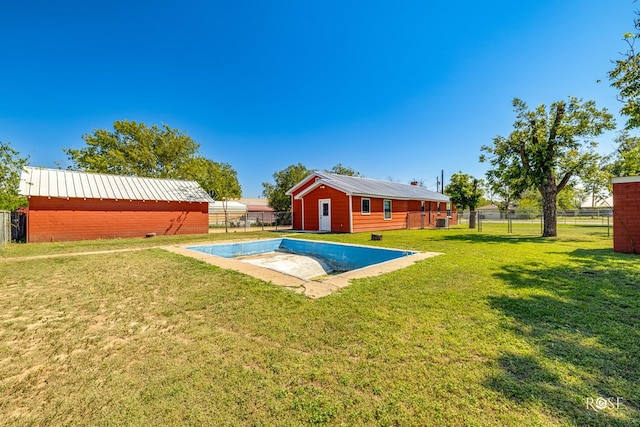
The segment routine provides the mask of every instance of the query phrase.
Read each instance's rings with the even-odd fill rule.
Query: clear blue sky
[[[115,120],[129,119],[150,124],[164,124],[185,131],[200,144],[203,155],[216,161],[230,163],[237,171],[245,197],[258,197],[274,172],[299,162],[312,169],[328,169],[339,162],[360,172],[366,177],[408,182],[415,177],[433,189],[442,169],[446,179],[459,170],[482,178],[487,166],[478,162],[481,145],[491,143],[493,137],[510,133],[514,119],[510,100],[517,96],[532,106],[573,96],[593,100],[617,114],[620,106],[606,76],[625,47],[621,34],[633,30],[634,10],[640,7],[631,0],[429,1],[147,1],[5,1],[0,10],[0,141],[9,142],[35,166],[66,167],[70,164],[62,148],[83,148],[82,135],[98,129],[111,129]],[[601,151],[611,151],[613,134],[602,137]]]

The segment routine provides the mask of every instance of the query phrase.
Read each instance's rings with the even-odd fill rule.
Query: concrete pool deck
[[[307,280],[270,269],[247,263],[237,259],[220,257],[194,251],[181,246],[167,246],[162,248],[177,254],[197,259],[208,264],[250,275],[264,281],[273,283],[275,285],[284,287],[313,299],[321,298],[349,285],[350,280],[376,276],[410,266],[419,261],[442,254],[437,252],[421,252],[362,268],[314,280]],[[215,242],[216,245],[224,242]]]

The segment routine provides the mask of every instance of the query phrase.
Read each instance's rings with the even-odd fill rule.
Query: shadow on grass
[[[512,286],[513,293],[489,298],[490,305],[510,319],[509,328],[534,351],[521,353],[516,351],[503,353],[498,360],[499,373],[487,381],[486,385],[520,404],[542,405],[555,416],[576,425],[601,425],[638,426],[640,418],[640,300],[640,270],[636,257],[613,253],[610,249],[578,250],[565,255],[566,263],[559,266],[547,267],[539,263],[508,266],[495,275]],[[595,403],[598,398],[612,398],[624,406],[607,405],[599,408]]]
[[[513,244],[526,242],[545,243],[552,243],[556,242],[556,239],[537,236],[509,235],[505,233],[505,235],[486,234],[471,231],[463,234],[450,234],[442,236],[442,240],[449,241],[458,241],[468,243],[513,243]],[[568,239],[562,239],[566,241]]]

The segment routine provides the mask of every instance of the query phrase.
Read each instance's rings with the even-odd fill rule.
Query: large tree
[[[611,162],[608,169],[612,176],[631,176],[640,175],[640,137],[634,136],[630,136],[627,132],[623,132],[616,138],[617,148],[611,156]]]
[[[28,158],[21,157],[19,152],[12,148],[9,143],[4,143],[0,141],[0,210],[13,210],[26,205],[27,202],[25,197],[19,195],[19,189],[20,177],[24,166],[26,165]]]
[[[285,193],[289,190],[312,172],[300,163],[289,166],[273,174],[274,183],[263,182],[263,196],[267,198],[271,207],[276,211],[287,211],[291,209],[291,197]]]
[[[191,160],[198,156],[199,145],[189,136],[185,133],[164,124],[160,127],[154,125],[149,127],[142,123],[124,120],[114,122],[113,130],[101,129],[82,136],[87,146],[80,149],[63,149],[75,169],[91,172],[148,177],[185,179],[185,168]]]
[[[189,160],[183,167],[182,174],[185,179],[197,181],[205,191],[211,195],[215,200],[230,200],[240,198],[242,194],[241,187],[237,177],[237,172],[227,163],[220,163],[200,156]]]
[[[609,77],[612,86],[619,90],[619,99],[623,104],[620,112],[628,118],[625,128],[630,129],[640,127],[640,55],[635,48],[635,41],[640,38],[640,33],[627,32],[623,37],[627,45],[627,49],[622,58],[614,61],[615,67],[609,73]],[[640,19],[636,18],[634,24],[636,31],[640,31]]]
[[[451,176],[449,184],[445,187],[444,192],[450,197],[451,201],[459,210],[463,211],[468,208],[470,209],[469,224],[469,228],[475,228],[475,209],[478,205],[483,195],[481,182],[468,174],[463,174],[461,171]]]
[[[490,162],[491,168],[487,173],[491,180],[507,182],[511,190],[518,194],[529,188],[533,188],[540,192],[543,203],[543,216],[544,220],[543,237],[557,237],[556,199],[558,194],[581,169],[596,159],[594,149],[597,144],[592,138],[614,128],[615,124],[612,115],[605,109],[597,109],[593,101],[584,101],[571,97],[566,101],[555,102],[548,108],[543,104],[531,111],[522,100],[515,98],[513,104],[516,117],[513,130],[507,137],[501,136],[495,137],[492,145],[486,145],[481,148],[484,153],[479,160]]]
[[[344,166],[340,163],[338,163],[329,170],[325,170],[328,172],[336,174],[357,177],[362,177],[361,173],[349,167]]]

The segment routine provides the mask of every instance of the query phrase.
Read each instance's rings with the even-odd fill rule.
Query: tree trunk
[[[469,227],[470,229],[474,229],[476,226],[476,211],[474,210],[470,210],[469,217]]]
[[[557,191],[556,187],[553,182],[542,185],[540,189],[543,205],[543,232],[542,237],[557,237],[557,209],[556,205]]]

